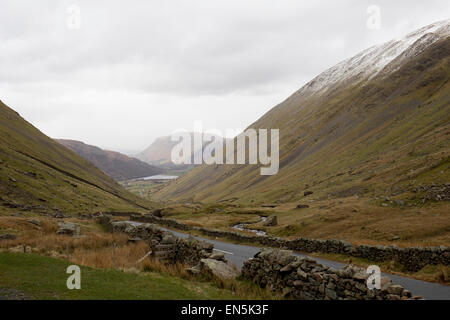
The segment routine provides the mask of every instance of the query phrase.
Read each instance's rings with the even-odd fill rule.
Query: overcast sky
[[[143,150],[158,136],[170,135],[173,130],[181,128],[192,130],[195,121],[202,120],[205,129],[243,129],[324,70],[370,46],[404,35],[422,26],[449,18],[450,4],[449,0],[383,1],[351,0],[347,1],[253,0],[193,0],[128,1],[0,0],[0,99],[49,136],[79,140],[105,148],[129,153]],[[366,13],[369,5],[378,5],[381,15],[381,29],[367,28],[367,21],[374,13]],[[79,20],[76,11],[77,7],[80,11]]]

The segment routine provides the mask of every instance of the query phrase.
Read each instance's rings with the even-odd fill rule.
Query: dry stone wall
[[[213,249],[213,245],[207,242],[197,240],[193,238],[183,239],[174,236],[169,232],[162,230],[156,225],[147,223],[137,224],[136,225],[126,221],[113,221],[107,216],[98,218],[98,222],[106,227],[112,232],[117,232],[126,233],[134,241],[140,239],[148,241],[153,253],[157,252],[156,248],[159,246],[170,246],[170,250],[167,250],[167,255],[164,256],[164,260],[169,263],[179,263],[191,266],[195,266],[203,259],[214,257]]]
[[[381,277],[381,289],[369,289],[366,283],[370,275],[363,269],[351,265],[341,269],[336,269],[321,265],[311,258],[293,255],[291,251],[275,249],[263,249],[251,259],[245,262],[242,269],[242,276],[252,281],[263,288],[269,287],[271,291],[280,293],[283,297],[304,300],[393,300],[422,299],[422,297],[413,297],[411,293],[399,285],[394,285],[388,277]]]
[[[151,215],[133,215],[131,219],[137,221],[153,223],[184,231],[195,230],[199,231],[208,236],[226,238],[240,242],[253,243],[269,247],[287,249],[295,251],[310,253],[312,252],[344,254],[350,256],[363,258],[378,262],[394,260],[402,265],[406,271],[417,271],[430,264],[435,265],[441,264],[446,266],[450,265],[450,247],[443,246],[437,247],[420,247],[400,248],[396,246],[375,246],[363,245],[355,246],[347,241],[330,239],[328,240],[312,239],[302,237],[290,240],[275,237],[265,236],[255,236],[242,234],[237,232],[214,230],[187,225],[171,219],[162,218]]]

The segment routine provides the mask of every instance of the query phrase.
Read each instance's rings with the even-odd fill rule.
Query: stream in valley
[[[246,227],[248,225],[252,223],[241,223],[233,226],[232,227],[232,228],[240,231],[245,231],[254,233],[259,236],[263,236],[267,234],[265,231],[253,229],[250,229]],[[267,217],[263,216],[260,216],[260,222],[263,222],[267,220]]]

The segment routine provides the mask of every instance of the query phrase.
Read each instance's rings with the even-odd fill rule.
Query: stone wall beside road
[[[343,254],[345,255],[367,259],[378,262],[387,261],[395,261],[403,266],[406,271],[418,271],[428,264],[450,266],[450,247],[443,246],[437,247],[420,247],[400,248],[396,246],[385,246],[381,245],[377,246],[362,245],[356,246],[349,242],[341,240],[327,239],[329,240],[312,239],[302,237],[290,240],[275,237],[247,235],[241,233],[230,231],[213,230],[184,224],[172,219],[161,218],[151,215],[134,215],[130,218],[136,221],[153,223],[184,231],[195,230],[212,237],[227,238],[231,240],[248,243],[255,243],[263,246],[293,250],[294,251],[310,253],[314,252]]]
[[[413,297],[411,293],[399,285],[394,285],[388,277],[381,277],[381,289],[369,289],[366,283],[370,275],[363,269],[351,265],[340,269],[335,269],[319,264],[314,260],[308,257],[301,257],[293,255],[291,251],[275,249],[263,249],[251,259],[245,262],[242,269],[242,276],[252,281],[263,288],[268,287],[272,291],[280,293],[283,297],[304,300],[393,300],[420,299],[423,297]]]

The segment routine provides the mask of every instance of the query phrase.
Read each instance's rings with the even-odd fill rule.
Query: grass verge
[[[98,269],[81,266],[81,290],[69,290],[66,286],[67,279],[70,275],[66,273],[66,268],[74,262],[32,254],[6,253],[0,253],[0,288],[12,288],[22,292],[31,299],[73,299],[77,300],[106,299],[110,300],[147,299],[242,299],[230,290],[215,288],[211,283],[191,281],[160,273],[152,272],[145,273],[131,272],[109,269]]]

